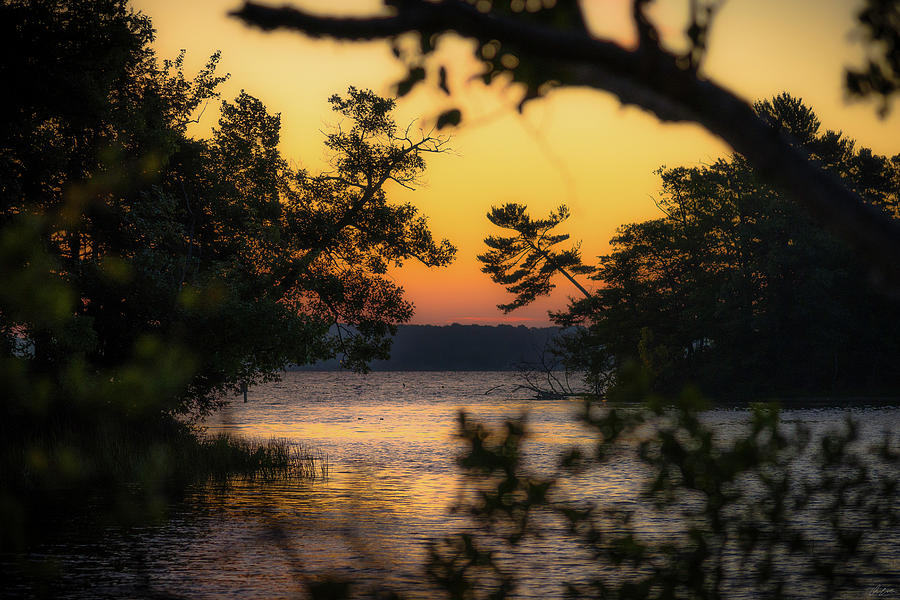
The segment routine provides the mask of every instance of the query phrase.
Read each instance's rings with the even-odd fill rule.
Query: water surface
[[[409,597],[433,596],[423,571],[428,541],[473,526],[465,518],[448,512],[460,492],[460,475],[454,461],[462,449],[455,437],[458,410],[464,409],[475,418],[495,424],[526,413],[532,435],[526,442],[529,468],[537,472],[554,467],[562,450],[574,445],[588,446],[593,438],[575,419],[579,400],[532,400],[515,373],[379,372],[364,376],[339,372],[291,372],[282,381],[252,388],[246,405],[239,397],[207,424],[210,431],[229,431],[256,438],[283,437],[328,454],[332,466],[327,481],[265,483],[235,482],[225,490],[200,486],[185,501],[171,507],[170,518],[162,525],[124,531],[109,529],[82,543],[63,543],[42,548],[35,558],[49,557],[59,565],[64,578],[53,594],[59,597],[118,597],[147,592],[194,598],[283,598],[299,596],[302,579],[335,575],[355,581],[359,590],[372,584],[394,589]],[[560,523],[546,523],[547,536],[524,547],[515,558],[525,580],[520,597],[562,597],[561,581],[581,581],[593,574],[583,549],[567,541]],[[567,483],[566,492],[578,499],[635,508],[646,471],[632,458],[616,459],[603,470]],[[816,433],[839,426],[849,413],[860,421],[862,437],[873,440],[900,424],[900,409],[888,406],[847,410],[824,407],[791,409],[782,414],[786,423],[804,423]],[[749,413],[742,409],[718,409],[703,415],[723,439],[736,434],[746,426]],[[668,535],[678,525],[656,516],[644,524],[659,536]]]

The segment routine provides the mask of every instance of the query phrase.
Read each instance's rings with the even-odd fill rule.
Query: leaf
[[[441,66],[439,72],[439,87],[445,94],[450,95],[450,91],[447,82],[447,71],[445,66]]]
[[[407,95],[415,85],[425,78],[425,69],[422,67],[414,67],[409,70],[408,76],[397,84],[397,94],[398,98]]]
[[[447,111],[446,111],[439,116],[437,120],[437,129],[442,129],[447,126],[458,126],[461,121],[461,111],[458,109],[452,109]]]

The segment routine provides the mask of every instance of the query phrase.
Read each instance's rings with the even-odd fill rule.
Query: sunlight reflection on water
[[[224,489],[201,488],[175,507],[166,524],[128,532],[107,531],[98,543],[57,549],[57,558],[73,575],[64,597],[120,597],[125,589],[144,588],[195,598],[268,598],[297,597],[301,578],[335,573],[361,584],[376,582],[407,597],[433,597],[423,572],[428,540],[471,526],[460,516],[447,513],[459,491],[459,474],[454,462],[461,449],[455,437],[457,411],[462,408],[478,419],[495,424],[527,412],[532,435],[526,443],[529,466],[538,472],[553,467],[564,448],[591,443],[591,436],[575,421],[578,400],[533,400],[507,397],[518,381],[514,373],[374,373],[367,376],[326,372],[288,372],[282,381],[251,389],[246,405],[238,398],[207,424],[210,431],[229,431],[256,438],[284,437],[328,454],[332,468],[328,481],[259,483],[236,481]],[[547,536],[523,549],[516,559],[526,578],[517,595],[527,598],[563,597],[560,581],[581,581],[591,575],[584,550],[565,540],[561,523],[546,523]],[[603,471],[565,483],[564,490],[580,500],[596,500],[623,507],[635,507],[644,472],[632,457],[615,457]],[[874,437],[900,424],[900,408],[854,409],[864,436]],[[784,420],[807,423],[815,432],[841,424],[847,412],[835,409],[786,410]],[[721,409],[703,415],[723,438],[733,435],[748,423],[746,410]],[[671,535],[679,525],[656,514],[645,523],[659,538]]]

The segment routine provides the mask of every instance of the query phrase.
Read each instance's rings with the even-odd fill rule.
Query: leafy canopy
[[[277,378],[283,367],[340,355],[348,367],[364,370],[371,359],[387,357],[395,326],[410,319],[414,308],[387,270],[413,258],[431,267],[449,264],[456,250],[447,240],[435,240],[423,215],[413,205],[389,200],[390,185],[414,187],[425,167],[425,154],[441,152],[447,141],[424,132],[400,131],[392,116],[394,101],[354,87],[330,100],[342,122],[325,139],[332,163],[327,173],[311,174],[292,168],[279,149],[281,118],[247,91],[221,103],[217,124],[205,139],[188,136],[188,125],[219,96],[218,52],[193,77],[184,73],[184,54],[159,62],[151,48],[154,34],[149,18],[130,9],[124,0],[9,0],[0,2],[0,74],[7,92],[0,99],[5,119],[0,129],[0,375],[5,387],[0,403],[0,521],[15,525],[0,531],[0,546],[20,543],[32,496],[61,489],[102,490],[110,496],[121,486],[144,482],[148,502],[155,503],[184,452],[203,451],[184,423],[212,411],[245,385]]]
[[[201,415],[218,406],[226,395],[244,385],[275,378],[287,363],[307,363],[341,354],[348,366],[364,370],[370,359],[386,357],[395,325],[410,319],[413,308],[386,270],[413,258],[433,267],[449,264],[456,250],[447,240],[435,241],[425,219],[413,205],[390,202],[386,185],[414,186],[425,167],[424,154],[441,152],[447,141],[424,133],[399,132],[391,114],[395,102],[356,88],[330,99],[337,113],[351,122],[326,136],[333,170],[315,175],[292,169],[279,150],[281,119],[247,91],[221,104],[219,121],[207,139],[190,138],[186,128],[217,95],[225,76],[217,74],[218,52],[191,78],[183,73],[184,54],[159,62],[151,49],[153,30],[149,20],[119,0],[79,2],[17,0],[0,4],[0,44],[8,50],[0,70],[11,91],[3,97],[6,120],[0,132],[0,227],[5,284],[0,307],[4,375],[21,383],[2,401],[3,420],[12,431],[39,429],[49,421],[77,424],[106,419],[153,422],[176,415]]]
[[[900,384],[890,365],[900,357],[895,318],[896,298],[872,288],[869,268],[840,241],[822,229],[777,190],[765,183],[743,157],[734,154],[707,166],[661,169],[660,218],[621,226],[611,241],[611,253],[601,257],[591,278],[602,282],[589,299],[577,300],[551,317],[561,326],[580,325],[562,345],[569,364],[587,370],[592,381],[606,386],[636,364],[647,370],[658,389],[675,392],[687,383],[699,384],[705,392],[721,396],[757,396],[763,394],[894,394]],[[763,118],[775,127],[787,129],[821,167],[838,177],[888,219],[898,218],[900,159],[878,156],[835,131],[822,131],[817,115],[799,100],[786,94],[756,104]]]

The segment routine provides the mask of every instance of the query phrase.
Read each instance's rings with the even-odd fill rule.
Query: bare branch
[[[354,187],[365,190],[367,186],[353,182],[342,177],[333,176],[319,175],[316,179],[328,181],[335,181],[341,183],[350,187]]]
[[[414,191],[416,188],[398,179],[397,177],[393,176],[389,176],[388,179],[409,190]]]
[[[664,209],[659,202],[652,194],[648,194],[648,197],[652,200],[654,204],[657,208],[659,210],[668,217],[672,218],[671,217],[671,214]]]

